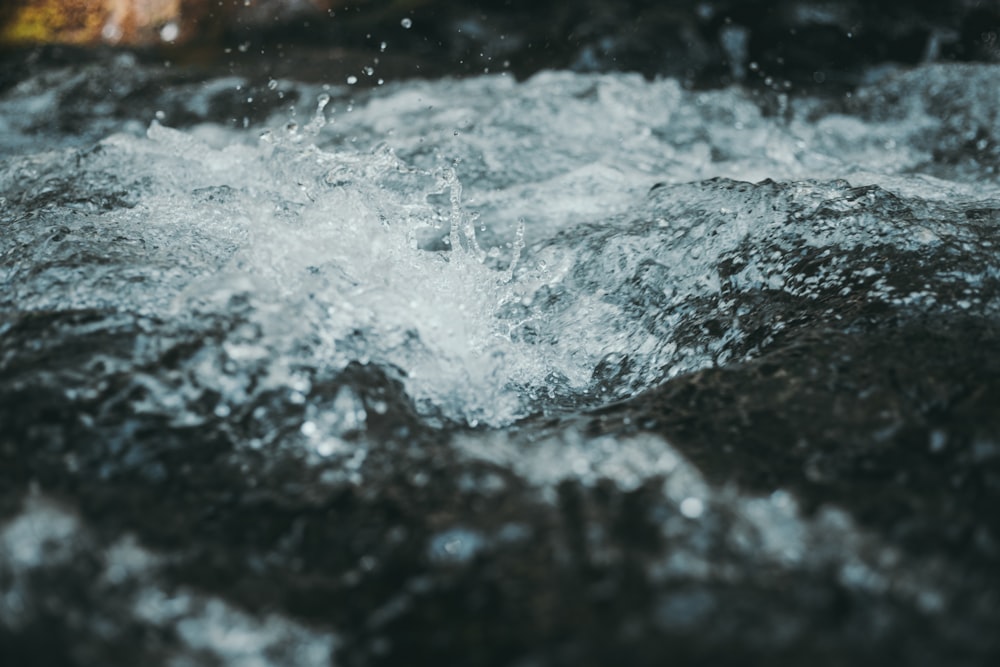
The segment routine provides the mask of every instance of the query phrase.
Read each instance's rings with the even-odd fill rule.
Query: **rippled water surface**
[[[0,414],[9,488],[0,543],[0,575],[19,593],[0,600],[0,625],[12,646],[30,646],[33,629],[56,623],[79,665],[109,660],[108,627],[164,635],[123,648],[132,659],[179,664],[327,664],[334,652],[352,664],[398,664],[407,651],[428,662],[472,650],[472,664],[581,664],[580,650],[645,664],[677,651],[711,658],[716,635],[755,655],[791,661],[837,645],[840,657],[982,660],[998,647],[982,630],[998,619],[996,570],[1000,533],[975,500],[948,500],[949,483],[982,499],[997,498],[996,328],[1000,310],[1000,68],[954,65],[872,73],[869,84],[841,99],[682,88],[675,80],[547,72],[520,83],[503,75],[358,88],[224,79],[154,85],[165,73],[122,59],[108,69],[56,69],[23,81],[0,97]],[[48,586],[93,579],[62,605],[46,600]]]

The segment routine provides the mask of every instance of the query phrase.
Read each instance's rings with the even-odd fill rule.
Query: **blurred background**
[[[884,63],[915,64],[923,61],[1000,61],[1000,3],[995,0],[883,0],[878,2],[858,0],[501,0],[95,0],[5,0],[0,11],[0,56],[11,65],[41,59],[81,58],[106,49],[133,49],[141,56],[189,66],[325,81],[360,72],[377,57],[381,76],[395,78],[474,74],[507,70],[522,78],[547,67],[578,71],[637,71],[648,77],[671,76],[697,88],[738,82],[781,89],[854,86],[867,69]]]

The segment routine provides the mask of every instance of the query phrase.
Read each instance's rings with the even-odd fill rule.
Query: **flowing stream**
[[[403,664],[404,650],[428,660],[460,649],[413,636],[396,620],[437,613],[457,623],[479,603],[447,597],[490,578],[478,565],[550,562],[525,545],[550,542],[558,565],[580,545],[594,567],[635,569],[646,588],[633,589],[627,577],[609,582],[617,628],[605,643],[657,656],[655,636],[715,635],[755,651],[755,637],[791,660],[827,644],[890,647],[917,626],[937,628],[903,652],[911,664],[932,664],[961,645],[971,665],[995,650],[997,526],[992,519],[971,528],[981,560],[963,575],[960,558],[914,546],[837,495],[809,504],[784,477],[762,487],[726,484],[681,446],[660,399],[678,383],[776,363],[778,405],[814,400],[798,383],[850,359],[853,348],[821,358],[801,341],[888,340],[886,332],[950,322],[963,331],[995,332],[1000,314],[1000,68],[992,65],[938,65],[870,73],[870,82],[843,98],[684,88],[673,79],[646,80],[634,75],[542,72],[521,83],[504,74],[359,87],[225,78],[196,83],[166,79],[165,71],[121,57],[110,65],[52,68],[0,95],[0,443],[7,451],[8,488],[0,539],[0,623],[13,638],[54,615],[44,581],[95,581],[57,625],[82,665],[106,659],[109,626],[165,635],[127,649],[150,664],[320,665],[341,654],[349,664]],[[875,397],[838,444],[902,442],[916,423],[920,457],[965,446],[969,465],[995,472],[1000,448],[992,422],[952,427]],[[588,499],[577,538],[558,527],[574,487],[587,498],[609,492],[657,538],[644,547]],[[574,654],[506,638],[477,664],[580,664]],[[920,346],[893,390],[935,410],[935,389],[922,389]],[[839,393],[790,430],[789,442],[813,441],[798,424],[847,420]],[[712,457],[753,440],[754,409],[746,407],[740,432],[707,444]],[[847,626],[829,630],[828,584],[857,608]],[[807,582],[752,620],[745,607],[785,581]],[[994,370],[975,360],[984,376],[944,394],[997,396]],[[990,360],[995,333],[943,342],[978,349]],[[312,526],[323,506],[339,517],[336,539]],[[825,485],[823,461],[813,457],[800,474]],[[743,402],[703,405],[700,420]],[[847,400],[866,397],[863,368]],[[387,498],[403,498],[399,511],[379,509]],[[528,589],[558,585],[525,575]]]

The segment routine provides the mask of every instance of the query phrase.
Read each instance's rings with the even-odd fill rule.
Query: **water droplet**
[[[704,504],[701,499],[694,497],[688,497],[681,502],[679,509],[684,516],[690,519],[696,519],[702,516],[704,509]]]
[[[174,22],[167,22],[161,29],[159,34],[161,39],[166,42],[173,42],[179,37],[180,31],[179,25]]]
[[[412,21],[411,19],[407,17],[408,18],[403,18],[401,21],[401,26],[405,29],[410,29],[412,26]]]
[[[315,448],[316,453],[323,457],[328,457],[332,455],[337,451],[339,443],[335,440],[331,439],[326,439],[317,444]]]
[[[348,85],[352,85],[356,84],[358,80],[357,77],[353,75],[349,75],[346,79],[346,81]]]
[[[102,38],[109,42],[114,43],[120,40],[123,34],[120,26],[114,23],[108,23],[103,26],[101,33]]]

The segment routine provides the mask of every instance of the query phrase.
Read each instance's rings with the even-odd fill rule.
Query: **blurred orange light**
[[[57,43],[62,44],[89,45],[104,44],[141,45],[175,41],[183,37],[182,22],[182,0],[14,0],[4,15],[5,20],[0,29],[0,42],[11,45]]]

